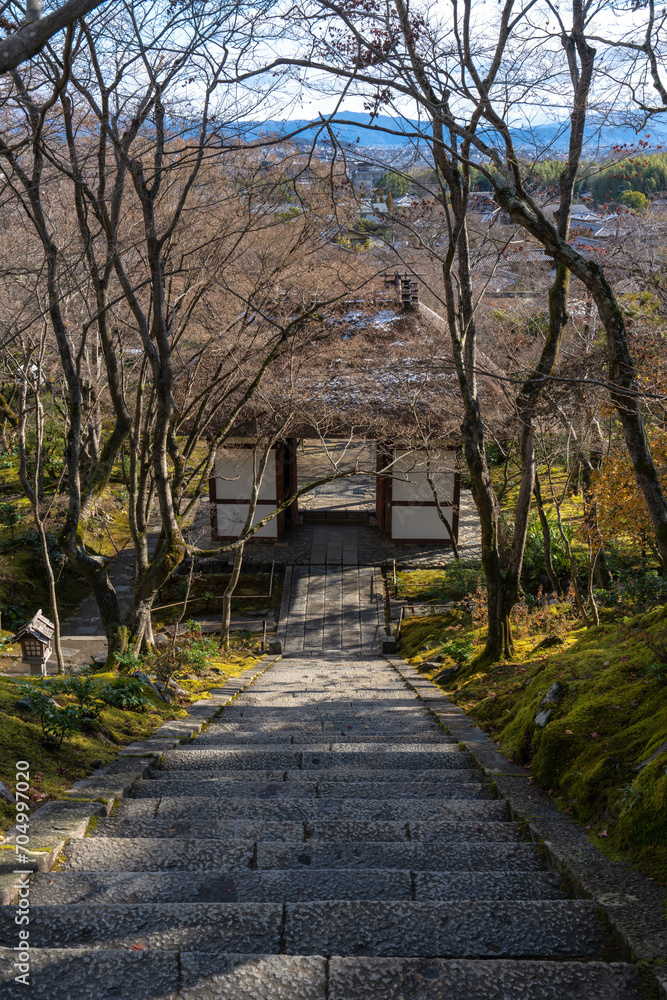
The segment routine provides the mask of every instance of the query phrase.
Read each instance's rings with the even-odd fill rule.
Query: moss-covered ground
[[[433,680],[441,670],[456,664],[446,653],[453,638],[474,643],[470,657],[453,679],[440,685],[492,737],[509,759],[525,765],[534,781],[551,795],[556,805],[583,825],[591,839],[609,856],[633,862],[650,877],[667,885],[667,609],[661,608],[636,616],[622,616],[606,610],[598,627],[582,628],[566,605],[530,612],[521,605],[515,619],[515,654],[512,660],[481,671],[474,666],[474,654],[482,649],[483,629],[475,628],[467,602],[440,613],[406,620],[398,650],[416,666],[441,653],[444,661],[437,667],[424,667],[424,673]],[[555,681],[561,686],[557,703],[542,707],[542,700]],[[535,723],[536,714],[548,706],[552,711],[544,728]],[[402,580],[418,591],[419,580]]]
[[[163,703],[147,686],[143,691],[150,702],[142,712],[106,706],[100,717],[96,732],[77,732],[65,739],[59,749],[44,739],[38,714],[18,707],[16,703],[22,697],[17,687],[18,678],[0,674],[0,779],[13,792],[15,788],[15,762],[22,760],[30,763],[30,797],[33,810],[49,799],[58,799],[67,788],[99,767],[114,761],[122,747],[148,736],[166,720],[185,717],[189,702],[207,697],[209,689],[220,685],[227,677],[238,676],[257,659],[247,651],[231,652],[210,660],[208,669],[196,678],[176,675],[179,684],[189,692],[170,704]],[[14,806],[0,798],[0,831],[4,831],[14,823]],[[92,676],[102,684],[118,677],[116,673],[102,670]],[[61,707],[73,701],[71,696],[58,694],[55,699]]]

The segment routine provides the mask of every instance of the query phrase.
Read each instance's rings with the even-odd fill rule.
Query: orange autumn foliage
[[[592,477],[591,490],[595,502],[598,528],[605,541],[613,542],[624,541],[644,543],[653,536],[653,527],[643,495],[637,484],[635,473],[626,451],[620,451],[610,454],[600,469],[595,471]],[[648,436],[655,463],[663,490],[667,492],[667,431],[655,428],[648,430]]]

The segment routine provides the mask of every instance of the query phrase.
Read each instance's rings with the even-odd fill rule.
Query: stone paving
[[[369,523],[331,526],[315,524],[307,520],[299,524],[289,532],[285,541],[278,543],[259,539],[246,544],[243,563],[247,566],[267,566],[275,561],[276,565],[304,565],[324,563],[321,551],[326,536],[339,538],[341,547],[356,551],[358,562],[363,565],[391,565],[394,559],[400,568],[437,568],[445,565],[453,559],[451,549],[441,544],[397,543],[386,538],[372,517]],[[479,559],[481,555],[481,542],[479,518],[470,492],[462,489],[459,522],[459,548],[462,559]],[[207,534],[209,519],[209,503],[203,503],[194,526],[202,547],[213,547],[214,543]],[[327,509],[335,510],[338,504],[332,497],[327,503]],[[354,500],[350,499],[345,501],[345,509],[355,510]],[[230,558],[223,554],[215,560],[226,565]]]
[[[382,573],[379,568],[327,562],[319,565],[287,567],[286,571],[280,620],[277,636],[287,653],[346,650],[352,653],[377,651],[385,629]]]
[[[639,1000],[642,995],[634,967],[617,961],[594,901],[574,898],[558,874],[546,869],[541,852],[525,838],[467,753],[452,739],[386,660],[362,646],[361,630],[353,650],[324,651],[327,623],[317,629],[323,648],[289,651],[218,715],[202,734],[163,753],[161,765],[136,782],[113,816],[101,818],[89,836],[71,839],[59,870],[31,877],[31,990],[9,981],[0,990],[3,1000],[165,1000]],[[15,939],[14,910],[4,907],[0,942],[11,947]],[[312,586],[327,586],[329,570]]]

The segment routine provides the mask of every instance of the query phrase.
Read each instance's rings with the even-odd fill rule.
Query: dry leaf
[[[606,829],[602,831],[598,834],[599,839],[600,838],[606,838],[608,837],[608,833]]]
[[[132,950],[138,951],[145,950],[145,946],[142,942],[138,941],[132,945]]]
[[[596,732],[591,732],[591,738],[596,739],[600,738],[599,737],[599,734]]]
[[[570,735],[574,735],[573,731],[566,729],[565,732],[566,734]]]

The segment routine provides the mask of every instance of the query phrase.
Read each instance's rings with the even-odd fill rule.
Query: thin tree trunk
[[[44,422],[43,409],[39,395],[39,388],[41,381],[41,363],[38,367],[35,395],[36,401],[35,428],[36,437],[35,448],[35,464],[33,490],[33,508],[34,520],[40,541],[40,545],[47,576],[50,601],[50,610],[54,625],[54,645],[59,674],[64,673],[65,667],[61,643],[60,624],[55,579],[48,546],[48,540],[45,527],[45,522],[40,513],[40,504],[43,492],[43,452]]]
[[[43,339],[38,351],[32,346],[23,348],[23,374],[19,389],[19,411],[17,425],[19,449],[19,477],[23,490],[30,502],[36,530],[40,543],[40,549],[46,573],[50,604],[50,612],[54,626],[54,644],[58,673],[64,673],[64,661],[60,637],[60,625],[55,580],[48,545],[45,523],[51,504],[47,508],[46,514],[43,518],[39,506],[43,498],[43,466],[44,412],[40,397],[40,391],[42,380],[42,359],[44,344]],[[28,477],[28,464],[26,430],[28,415],[28,392],[30,387],[30,395],[34,395],[35,412],[34,417],[35,444],[32,483]],[[34,375],[34,385],[30,386],[33,355],[37,357]]]
[[[458,560],[460,556],[456,539],[451,525],[446,517],[442,508],[430,470],[430,460],[428,460],[426,470],[426,477],[433,496],[436,507],[437,514],[441,522],[447,531],[452,547],[454,558]]]
[[[229,645],[232,598],[239,580],[243,560],[244,544],[235,549],[232,571],[230,578],[223,595],[222,621],[221,624],[221,645],[225,650],[229,650]]]
[[[278,435],[269,441],[257,466],[255,450],[252,455],[253,465],[253,483],[247,517],[240,535],[244,536],[252,527],[262,482],[272,448],[285,428],[285,424]],[[239,579],[242,564],[244,545],[243,541],[235,551],[234,560],[231,577],[223,596],[223,606],[221,626],[221,643],[227,650],[229,647],[229,638],[231,611],[231,600]]]
[[[553,593],[558,597],[562,597],[560,585],[553,566],[552,555],[551,532],[547,516],[544,507],[539,477],[536,473],[533,490],[543,536],[543,540],[545,567],[546,573],[550,581]]]
[[[593,554],[592,542],[589,542],[589,571],[587,589],[587,594],[589,606],[593,619],[593,623],[596,627],[600,623],[599,614],[594,592],[594,580],[595,568],[598,554]]]
[[[565,546],[570,566],[570,577],[576,604],[582,619],[588,627],[590,621],[587,614],[581,594],[578,581],[578,567],[574,556],[572,552],[571,546],[563,527],[560,508],[560,504],[556,504],[557,514],[557,521],[560,535]]]
[[[177,634],[178,628],[185,616],[190,593],[194,570],[195,557],[191,555],[191,559],[188,576],[188,580],[181,613],[174,625],[174,629],[172,639],[170,656],[173,663],[175,659],[175,651]]]
[[[58,609],[55,579],[48,549],[48,541],[44,525],[35,507],[34,509],[34,519],[40,541],[42,556],[45,565],[50,599],[50,613],[52,617],[54,626],[54,647],[59,674],[63,674],[65,670],[64,660],[61,643],[60,622]]]

